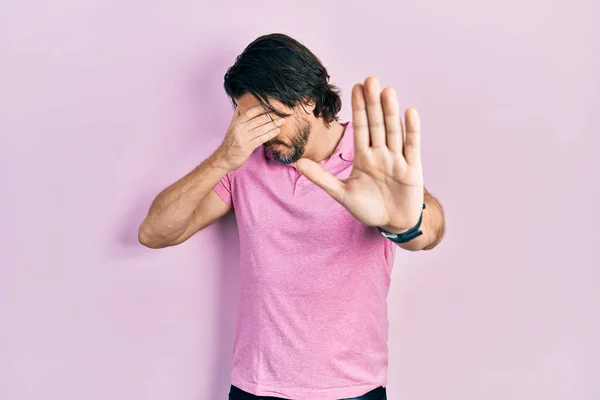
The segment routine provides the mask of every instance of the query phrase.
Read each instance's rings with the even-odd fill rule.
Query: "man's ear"
[[[307,104],[302,104],[302,107],[307,113],[312,114],[313,111],[316,106],[316,102],[313,99],[305,98],[304,101]]]

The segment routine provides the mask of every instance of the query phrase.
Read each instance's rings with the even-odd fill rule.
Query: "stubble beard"
[[[310,131],[311,127],[309,121],[303,119],[296,122],[296,136],[293,140],[291,147],[294,151],[284,153],[275,150],[271,152],[272,159],[277,162],[283,164],[290,164],[298,160],[303,156],[308,139],[310,135]],[[275,144],[280,144],[284,146],[290,147],[286,144],[275,140],[271,140],[264,143],[265,148]]]

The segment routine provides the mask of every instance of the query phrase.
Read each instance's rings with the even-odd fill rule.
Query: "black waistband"
[[[229,396],[229,400],[287,400],[279,397],[265,396],[257,396],[253,394],[247,392],[233,385],[231,385]],[[386,400],[386,387],[380,386],[358,397],[354,397],[349,399],[339,399],[342,400]]]

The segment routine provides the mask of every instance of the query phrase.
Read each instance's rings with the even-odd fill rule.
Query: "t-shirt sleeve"
[[[229,172],[220,180],[214,188],[214,190],[219,196],[229,207],[233,208],[233,198],[232,194],[231,177]]]

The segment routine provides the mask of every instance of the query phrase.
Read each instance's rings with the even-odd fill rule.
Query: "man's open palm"
[[[420,218],[424,197],[424,187],[421,157],[420,120],[415,108],[406,110],[406,133],[403,125],[396,93],[393,89],[387,88],[382,91],[376,78],[368,77],[363,84],[356,84],[352,91],[352,120],[354,131],[354,155],[353,168],[349,177],[343,180],[336,178],[315,162],[304,158],[297,161],[296,168],[310,180],[322,188],[341,204],[359,221],[369,226],[394,227],[399,231],[411,229]]]

